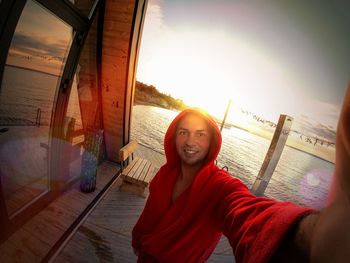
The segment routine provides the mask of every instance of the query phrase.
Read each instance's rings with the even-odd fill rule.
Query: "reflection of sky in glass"
[[[68,53],[68,49],[70,45],[72,37],[72,28],[66,24],[44,8],[32,1],[28,1],[25,6],[21,17],[18,23],[11,45],[7,61],[7,64],[28,68],[56,75],[60,75],[61,67],[65,60]]]

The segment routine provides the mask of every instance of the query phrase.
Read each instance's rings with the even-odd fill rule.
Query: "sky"
[[[154,86],[162,92],[183,100],[189,105],[201,107],[216,116],[223,116],[229,99],[232,101],[228,119],[243,119],[240,109],[257,114],[263,118],[276,123],[280,114],[287,114],[293,117],[295,121],[294,128],[304,129],[312,135],[324,135],[334,139],[337,122],[342,102],[350,77],[350,1],[306,1],[298,0],[290,1],[276,0],[272,1],[184,0],[149,0],[142,38],[138,65],[137,80]]]
[[[335,131],[343,97],[350,77],[350,7],[349,1],[338,1],[266,0],[247,1],[221,0],[149,0],[138,62],[137,80],[154,86],[162,92],[183,100],[188,105],[201,107],[217,117],[222,119],[229,99],[232,105],[226,120],[250,129],[253,114],[276,124],[280,114],[287,114],[294,118],[292,129],[305,135],[335,142]],[[28,1],[17,27],[12,41],[7,63],[13,65],[27,67],[60,76],[72,39],[72,28],[53,16],[33,1]]]
[[[32,1],[28,1],[25,6],[21,17],[16,27],[15,33],[11,43],[7,64],[33,69],[55,75],[59,75],[62,74],[62,66],[67,57],[72,38],[72,28],[61,20],[55,17],[41,6]]]

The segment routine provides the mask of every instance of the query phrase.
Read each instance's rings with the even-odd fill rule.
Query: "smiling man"
[[[221,134],[215,121],[205,113],[196,109],[188,109],[180,113],[170,125],[165,136],[164,145],[167,162],[159,171],[150,184],[150,193],[143,211],[132,233],[132,245],[138,257],[138,262],[205,262],[214,250],[222,234],[228,238],[237,262],[307,262],[311,260],[317,262],[342,262],[349,257],[350,231],[346,226],[350,219],[349,192],[350,180],[349,176],[350,150],[349,127],[350,119],[350,90],[349,88],[339,123],[337,137],[337,149],[336,178],[343,184],[336,192],[335,201],[322,212],[299,206],[290,202],[284,202],[253,196],[242,182],[217,167],[214,162],[220,150],[221,144]]]
[[[190,113],[183,117],[177,128],[176,135],[176,149],[181,161],[181,167],[179,175],[177,176],[172,195],[172,202],[175,202],[178,196],[187,189],[192,182],[194,177],[204,164],[209,150],[210,142],[212,135],[212,130],[203,118],[193,113]]]

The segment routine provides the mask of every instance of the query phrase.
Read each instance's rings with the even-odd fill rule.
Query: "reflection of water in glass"
[[[49,191],[49,172],[48,167],[50,146],[50,128],[51,120],[61,75],[68,53],[72,39],[72,27],[64,22],[35,1],[27,0],[17,24],[8,53],[1,86],[0,99],[0,128],[5,127],[6,133],[0,135],[0,171],[7,209],[9,216],[20,209],[46,191]]]
[[[0,136],[0,172],[2,175],[2,183],[9,215],[13,213],[44,191],[48,189],[47,164],[48,158],[49,136],[49,127],[54,104],[55,93],[59,77],[53,75],[31,70],[6,65],[5,70],[0,97],[0,127],[5,127],[9,130]],[[69,108],[66,115],[76,118],[76,128],[78,129],[81,125],[81,120],[79,107],[77,90],[73,90],[69,102]],[[74,154],[71,161],[70,176],[76,176],[80,170],[79,154]],[[38,107],[41,109],[41,123],[40,127],[34,126],[36,119]],[[66,146],[72,152],[72,147],[70,144]],[[77,152],[80,152],[80,147],[77,147]]]
[[[281,200],[288,200],[312,207],[317,208],[323,207],[327,194],[334,166],[333,164],[303,152],[289,147],[285,147],[270,183],[265,192],[266,196],[275,198]],[[230,173],[240,179],[250,188],[254,182],[262,164],[271,141],[236,128],[223,129],[222,133],[223,139],[223,144],[217,160],[220,166],[228,165]],[[168,126],[177,113],[168,110],[147,106],[139,106],[134,107],[133,114],[132,133],[132,137],[136,138],[140,143],[159,152],[164,153],[163,146],[164,135]]]
[[[16,211],[48,188],[47,167],[48,154],[46,148],[39,146],[42,144],[47,145],[48,137],[47,138],[48,126],[43,126],[39,127],[35,126],[9,126],[7,132],[0,135],[0,167],[1,181],[9,215]]]
[[[52,110],[53,110],[56,88],[59,77],[41,72],[9,66],[5,66],[5,72],[2,85],[2,89],[0,99],[0,125],[35,125],[38,110],[40,107],[41,113],[41,125],[46,126],[50,125]],[[74,117],[76,120],[76,126],[81,128],[81,119],[78,98],[78,94],[76,88],[76,84],[72,88],[70,99],[67,111],[70,117]]]
[[[53,100],[55,95],[58,78],[59,77],[39,72],[9,66],[6,65],[2,85],[2,92],[0,98],[0,111],[1,123],[7,120],[7,125],[11,124],[31,123],[35,123],[38,109],[39,107],[41,110],[41,125],[49,125],[53,106]]]

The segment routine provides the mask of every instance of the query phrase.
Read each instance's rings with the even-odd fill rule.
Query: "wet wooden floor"
[[[137,196],[131,193],[119,191],[121,180],[117,179],[108,192],[82,224],[58,254],[52,261],[57,263],[70,262],[136,262],[137,259],[132,250],[131,243],[131,233],[132,229],[144,207],[145,199]],[[232,254],[232,250],[226,238],[222,238],[216,249],[208,262],[234,262],[234,258]],[[165,156],[157,153],[145,147],[140,146],[136,154],[153,162],[159,168],[165,161]]]

